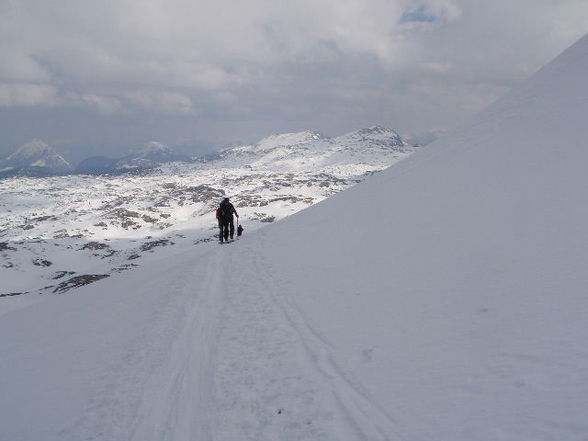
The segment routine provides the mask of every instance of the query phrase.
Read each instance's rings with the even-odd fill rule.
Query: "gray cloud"
[[[202,2],[191,0],[76,1],[4,0],[0,9],[0,155],[33,138],[41,138],[72,153],[80,147],[97,151],[130,148],[155,138],[171,145],[204,146],[250,140],[274,132],[314,128],[332,135],[374,123],[389,125],[404,133],[424,133],[452,127],[530,74],[588,30],[588,12],[583,0],[421,0],[371,0],[278,2],[267,0]]]

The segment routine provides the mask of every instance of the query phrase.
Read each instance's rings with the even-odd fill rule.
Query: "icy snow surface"
[[[588,157],[584,132],[588,103],[588,40],[587,36],[519,88],[487,109],[467,127],[365,182],[231,244],[221,246],[211,243],[146,263],[134,271],[118,274],[75,291],[0,316],[0,438],[10,440],[307,440],[510,441],[585,440],[588,433],[588,273],[588,211],[585,170]]]

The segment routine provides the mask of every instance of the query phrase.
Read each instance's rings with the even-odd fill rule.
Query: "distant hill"
[[[231,167],[245,166],[255,169],[271,169],[277,171],[285,171],[300,172],[314,170],[318,167],[325,168],[332,172],[345,167],[372,166],[384,168],[389,164],[390,157],[400,159],[415,151],[415,148],[403,140],[394,130],[378,126],[373,126],[355,131],[341,136],[330,138],[313,131],[279,134],[266,137],[256,144],[236,147],[224,150],[208,160],[216,166]]]
[[[21,146],[13,153],[5,159],[0,161],[0,177],[16,175],[46,176],[58,174],[65,174],[73,170],[72,166],[57,152],[51,146],[39,139],[35,139]]]
[[[88,158],[80,162],[76,168],[74,173],[87,174],[117,174],[142,171],[152,169],[164,163],[179,161],[190,161],[189,157],[175,153],[170,147],[155,141],[153,141],[136,150],[131,154],[121,158],[111,158],[103,156],[97,156]]]

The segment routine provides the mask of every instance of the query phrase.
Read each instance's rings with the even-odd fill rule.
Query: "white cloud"
[[[194,106],[192,100],[187,96],[180,93],[155,90],[144,90],[127,91],[124,96],[129,102],[138,106],[146,110],[163,113],[172,114],[189,114],[194,112]]]
[[[49,107],[57,105],[57,91],[53,86],[47,85],[20,83],[0,83],[0,107]]]
[[[119,98],[108,96],[91,93],[80,95],[73,93],[68,93],[60,102],[65,106],[88,108],[93,109],[102,114],[114,114],[123,110],[123,106],[121,101]]]
[[[21,108],[86,109],[99,115],[133,115],[136,121],[149,114],[161,113],[161,133],[149,132],[153,137],[165,139],[165,131],[179,130],[173,119],[198,113],[202,128],[186,121],[185,133],[215,126],[224,134],[235,129],[234,138],[245,136],[242,126],[252,133],[313,127],[321,130],[339,132],[365,124],[384,123],[408,133],[456,123],[540,67],[588,30],[588,10],[584,0],[308,0],[281,2],[266,0],[201,2],[193,0],[122,0],[107,2],[19,0],[0,3],[0,106]],[[31,133],[26,138],[48,135]]]

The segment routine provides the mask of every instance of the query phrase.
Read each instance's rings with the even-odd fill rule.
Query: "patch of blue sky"
[[[400,19],[400,23],[415,22],[420,22],[431,23],[437,21],[438,17],[433,14],[429,12],[425,6],[421,6],[418,8],[405,11]]]

